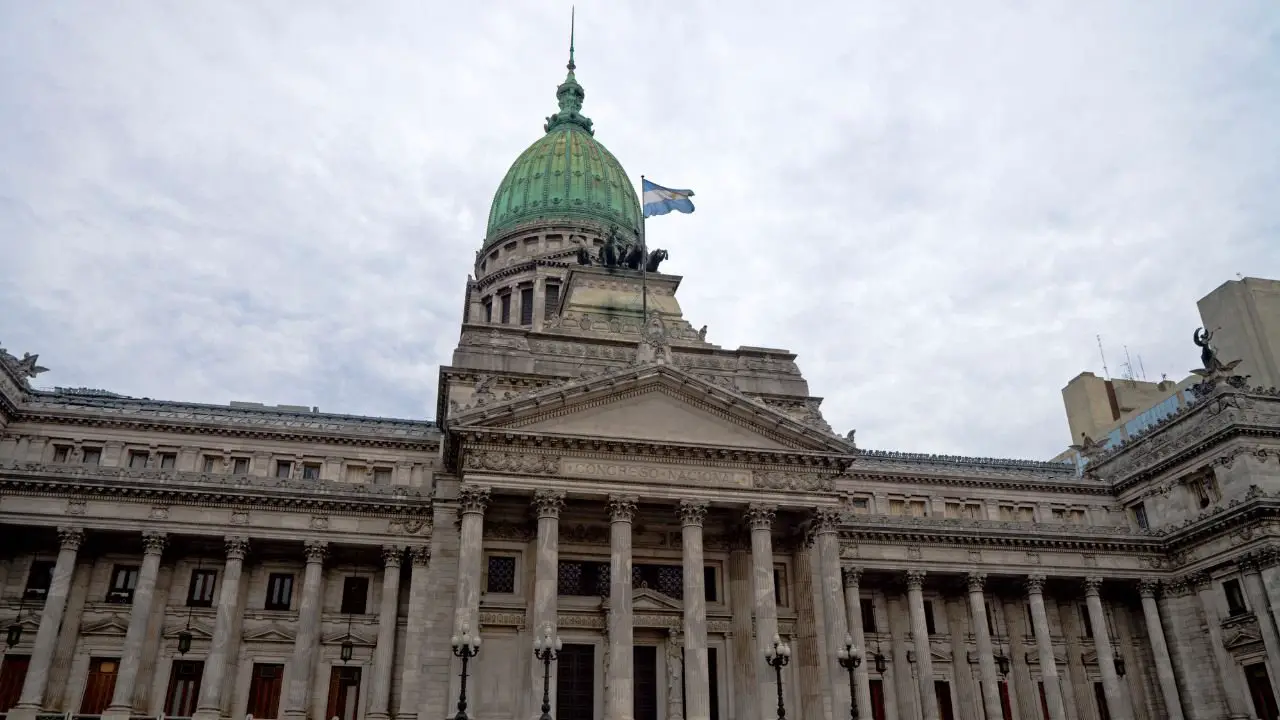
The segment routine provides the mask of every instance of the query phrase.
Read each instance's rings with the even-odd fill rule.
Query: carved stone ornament
[[[1085,597],[1096,597],[1100,595],[1101,586],[1103,582],[1103,578],[1099,577],[1086,577],[1083,582]]]
[[[612,495],[608,499],[607,506],[610,518],[612,522],[632,522],[636,514],[638,498],[634,496]]]
[[[917,591],[922,590],[923,584],[926,574],[924,570],[913,569],[906,571],[905,577],[907,589]]]
[[[323,563],[327,557],[328,549],[328,543],[324,541],[310,540],[305,543],[304,550],[307,563]]]
[[[745,515],[749,525],[752,530],[770,530],[776,516],[776,506],[760,504],[750,504],[746,510]]]
[[[427,567],[430,557],[430,550],[429,546],[423,545],[413,545],[409,547],[409,554],[412,565],[416,567]]]
[[[832,478],[809,473],[796,473],[771,471],[759,474],[756,480],[756,487],[760,489],[775,490],[785,490],[805,492],[822,492],[831,491],[834,486]]]
[[[1141,598],[1154,598],[1160,587],[1160,581],[1148,578],[1143,578],[1138,581],[1138,587]]]
[[[846,566],[843,570],[844,587],[856,589],[859,587],[863,570],[857,566]]]
[[[986,574],[977,572],[969,572],[966,577],[967,588],[970,593],[977,592],[982,592],[986,581]]]
[[[249,543],[248,538],[241,536],[226,536],[224,539],[224,547],[228,560],[243,560],[247,554]]]
[[[683,500],[679,502],[678,513],[683,527],[702,527],[704,522],[707,511],[707,503],[701,501]]]
[[[1028,595],[1043,594],[1045,584],[1047,579],[1045,575],[1039,574],[1032,574],[1027,577],[1024,582],[1025,589]]]
[[[70,527],[59,527],[58,532],[61,550],[66,550],[77,551],[84,539],[84,531],[82,528]]]
[[[165,520],[169,518],[169,505],[158,504],[153,506],[152,507],[149,513],[149,518],[153,520]]]
[[[470,470],[483,470],[499,472],[539,475],[551,475],[559,472],[560,460],[559,456],[497,452],[470,452],[466,456],[465,467]]]
[[[564,491],[543,489],[535,492],[533,503],[539,519],[545,518],[558,519],[564,504],[566,495]]]
[[[328,530],[330,526],[330,518],[326,515],[312,515],[310,522],[310,527],[315,530]]]
[[[399,545],[385,545],[381,548],[385,567],[389,569],[396,569],[400,567],[404,553],[406,547]]]
[[[231,512],[230,523],[233,525],[248,525],[249,521],[249,515],[247,511],[240,510],[236,510]]]
[[[420,533],[430,535],[432,530],[432,522],[431,518],[417,517],[415,518],[410,518],[391,520],[388,524],[388,531],[393,534],[405,534],[416,535]]]
[[[87,510],[87,504],[84,499],[68,499],[66,513],[70,515],[84,515]]]
[[[491,492],[490,487],[468,484],[460,486],[458,499],[460,514],[484,514],[490,500]]]
[[[167,536],[164,532],[150,531],[146,531],[142,535],[144,550],[144,554],[149,555],[159,555],[163,553],[167,543]]]
[[[825,507],[816,508],[813,515],[815,534],[828,533],[835,533],[841,521],[841,513],[837,508]]]

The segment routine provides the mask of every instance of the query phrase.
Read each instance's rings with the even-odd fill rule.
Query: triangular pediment
[[[371,647],[375,644],[374,641],[356,633],[349,633],[345,628],[343,631],[326,636],[322,639],[324,644],[340,644],[349,640],[355,646],[366,646]]]
[[[184,624],[166,628],[164,632],[164,638],[176,639],[179,633],[186,629],[189,632],[194,640],[212,640],[212,632],[206,627],[198,623],[193,623],[188,627],[184,622]]]
[[[1224,640],[1225,649],[1232,650],[1260,642],[1261,640],[1257,633],[1242,629],[1228,635]]]
[[[638,588],[633,591],[632,605],[634,611],[660,612],[664,611],[675,612],[680,612],[684,609],[681,602],[657,591],[647,588]]]
[[[88,624],[81,631],[81,635],[115,635],[124,636],[127,632],[129,622],[125,619],[114,615],[105,619]]]
[[[806,450],[843,453],[851,449],[845,442],[821,430],[799,422],[776,409],[733,390],[709,382],[671,365],[657,364],[620,370],[548,387],[529,394],[462,411],[453,417],[451,425],[458,428],[474,427],[516,429],[540,433],[639,441],[668,442],[766,450]]]
[[[274,625],[270,625],[265,627],[252,630],[245,632],[243,637],[245,641],[272,642],[292,642],[296,639],[294,634],[279,626]]]

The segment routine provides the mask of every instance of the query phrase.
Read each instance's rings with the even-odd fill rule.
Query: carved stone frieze
[[[516,521],[495,520],[485,522],[483,529],[483,537],[487,540],[526,542],[534,538],[535,532],[528,522]]]
[[[465,467],[469,470],[483,470],[508,473],[542,475],[555,474],[559,472],[560,457],[551,455],[482,451],[468,451],[465,457]]]
[[[833,478],[814,474],[771,471],[762,473],[757,476],[756,488],[772,490],[785,490],[809,492],[828,492],[834,489]]]
[[[575,524],[577,525],[559,524],[559,537],[562,542],[567,542],[587,544],[607,544],[610,540],[610,532],[609,527],[598,525]]]

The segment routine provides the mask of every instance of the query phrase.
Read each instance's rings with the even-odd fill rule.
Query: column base
[[[395,716],[395,720],[417,720],[418,714],[417,712],[404,712],[402,713],[397,713]]]
[[[6,720],[35,720],[38,714],[42,712],[40,707],[33,705],[25,705],[19,704],[10,709],[6,715]]]
[[[222,720],[220,710],[211,708],[199,708],[193,713],[192,720]]]
[[[384,711],[382,712],[367,712],[365,715],[365,720],[390,720],[390,714]]]
[[[121,706],[110,706],[100,715],[101,720],[129,720],[133,715],[132,708]]]

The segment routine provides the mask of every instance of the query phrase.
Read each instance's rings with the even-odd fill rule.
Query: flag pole
[[[641,193],[641,222],[640,235],[641,253],[642,289],[642,320],[641,329],[642,335],[647,325],[647,250],[645,234],[645,216],[643,202],[643,198],[645,178],[641,175],[642,184]]]

